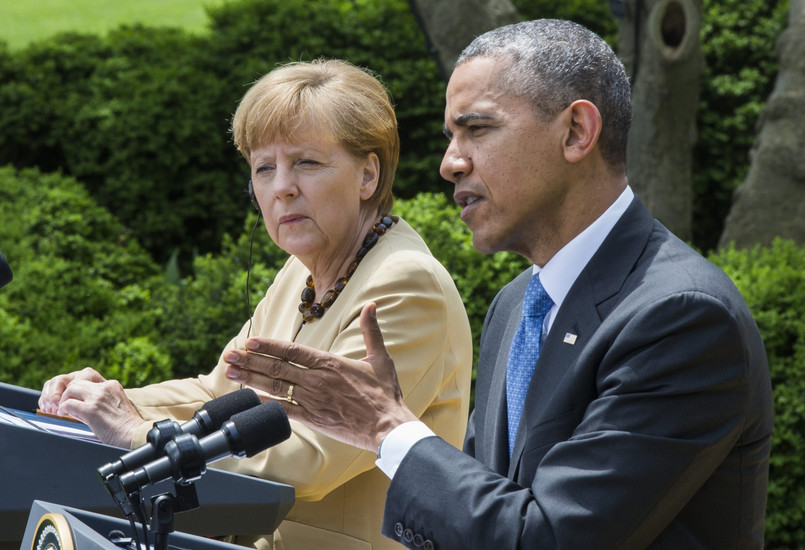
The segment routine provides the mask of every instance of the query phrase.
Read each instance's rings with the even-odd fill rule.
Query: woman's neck
[[[349,267],[355,260],[358,252],[362,246],[367,234],[371,231],[379,215],[376,211],[371,213],[361,214],[360,220],[350,238],[348,245],[343,248],[344,252],[331,258],[324,259],[320,262],[313,262],[305,266],[310,270],[315,286],[316,302],[319,302],[327,291],[334,287],[336,282],[346,275]]]

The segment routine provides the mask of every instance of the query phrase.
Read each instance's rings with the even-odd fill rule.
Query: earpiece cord
[[[247,338],[250,337],[252,326],[252,309],[250,303],[250,275],[253,251],[253,245],[255,234],[261,218],[261,212],[258,212],[258,216],[252,231],[250,241],[249,253],[247,269],[246,290],[247,310],[247,314],[249,318],[249,327],[247,333]]]

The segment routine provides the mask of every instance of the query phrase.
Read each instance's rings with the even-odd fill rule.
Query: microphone
[[[0,251],[0,288],[4,287],[7,284],[13,279],[13,274],[11,269],[4,255]]]
[[[250,457],[289,438],[292,431],[287,416],[282,406],[275,401],[269,401],[258,406],[235,415],[218,430],[200,439],[192,434],[181,434],[166,444],[164,456],[133,471],[126,472],[119,478],[121,486],[127,494],[131,494],[146,486],[155,484],[171,478],[180,485],[186,485],[200,478],[206,471],[207,464],[232,455],[237,458]]]
[[[100,467],[97,471],[103,481],[107,481],[112,477],[141,466],[161,455],[168,442],[180,434],[191,434],[200,438],[218,429],[233,415],[260,405],[260,399],[253,390],[246,388],[223,395],[206,403],[194,413],[193,418],[181,425],[177,422],[172,420],[165,420],[155,423],[153,428],[148,432],[147,443],[123,455],[117,460]]]

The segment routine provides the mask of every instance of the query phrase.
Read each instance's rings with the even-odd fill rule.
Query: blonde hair
[[[242,99],[233,117],[232,130],[235,145],[248,162],[254,149],[277,140],[293,141],[295,133],[300,127],[309,128],[320,135],[328,135],[358,158],[374,152],[379,158],[380,172],[377,189],[366,205],[387,213],[393,205],[392,185],[399,158],[399,140],[396,116],[387,91],[377,78],[368,71],[342,60],[317,60],[310,62],[294,62],[278,67],[262,77],[250,88]]]

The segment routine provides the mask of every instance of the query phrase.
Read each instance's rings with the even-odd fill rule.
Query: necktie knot
[[[531,279],[524,295],[523,308],[523,316],[538,317],[544,319],[550,309],[554,304],[542,285],[537,273]]]

